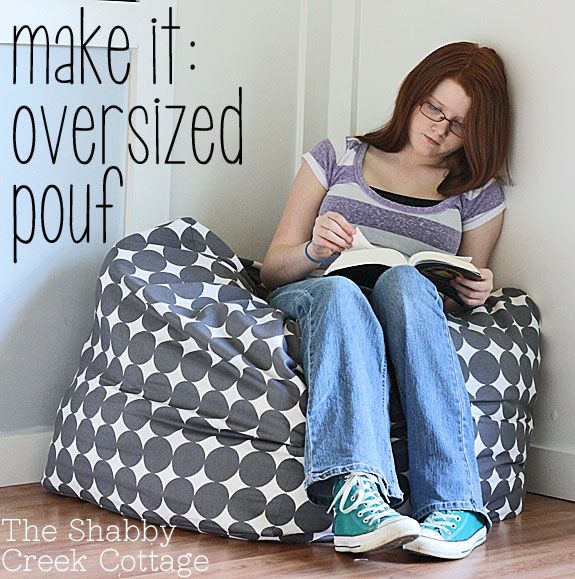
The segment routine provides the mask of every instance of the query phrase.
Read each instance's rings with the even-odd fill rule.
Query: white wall
[[[365,132],[381,125],[391,112],[401,79],[426,55],[439,46],[455,41],[468,40],[496,48],[506,64],[515,124],[510,167],[515,186],[506,190],[508,208],[503,231],[492,260],[496,287],[506,286],[524,288],[540,307],[542,318],[542,360],[531,450],[528,461],[528,489],[575,501],[575,390],[572,386],[575,373],[575,359],[570,353],[575,336],[573,299],[575,282],[572,252],[575,245],[575,229],[572,225],[575,203],[572,189],[575,176],[575,115],[568,109],[575,100],[575,80],[570,64],[575,58],[574,7],[572,0],[542,1],[500,0],[447,0],[399,2],[368,0],[354,2],[360,13],[360,21],[355,23],[345,14],[350,8],[335,0],[337,27],[359,35],[359,50],[356,60],[346,67],[331,66],[331,74],[340,77],[340,85],[357,76],[357,106],[346,119],[338,118],[339,127],[347,123],[351,132]],[[349,102],[349,95],[330,94],[330,100],[338,102]]]
[[[194,110],[201,104],[208,106],[214,118],[214,130],[197,139],[203,155],[208,153],[210,141],[215,143],[214,155],[211,161],[203,166],[195,161],[191,152],[189,138],[180,142],[178,154],[191,162],[173,167],[170,214],[172,218],[190,216],[204,224],[225,240],[238,255],[262,261],[267,247],[266,237],[275,225],[274,221],[293,176],[293,159],[296,137],[299,24],[299,3],[282,0],[247,0],[240,3],[221,0],[210,2],[184,0],[178,4],[179,20],[188,32],[177,37],[175,101]],[[243,147],[242,164],[228,164],[221,154],[219,144],[219,120],[225,105],[239,106],[238,87],[242,87],[242,105]],[[230,129],[226,129],[225,142],[231,147],[227,154],[235,157],[237,152],[238,132],[237,116],[230,115]],[[191,115],[183,131],[189,135]],[[195,64],[195,70],[190,70],[190,64]]]

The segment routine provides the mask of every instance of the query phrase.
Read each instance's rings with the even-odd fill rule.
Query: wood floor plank
[[[145,522],[125,518],[83,501],[46,492],[38,483],[0,488],[0,556],[12,549],[0,562],[0,576],[26,575],[32,577],[80,576],[84,578],[117,577],[190,577],[205,576],[229,579],[284,577],[420,577],[444,579],[508,577],[537,578],[546,577],[575,577],[575,503],[530,494],[526,496],[523,513],[517,518],[495,524],[485,543],[462,561],[444,561],[413,555],[398,549],[361,556],[335,553],[332,543],[310,544],[286,544],[269,541],[256,542],[222,538],[175,529],[167,537],[161,532],[155,542],[142,537]],[[122,540],[127,523],[131,539],[140,534],[137,541],[106,539],[106,530],[119,531]],[[56,529],[55,537],[49,534],[46,541],[41,538],[41,530],[52,524]],[[7,519],[16,519],[22,522],[11,535]],[[46,565],[52,565],[51,571],[44,571],[38,567],[41,555]],[[94,531],[101,529],[104,533],[103,540],[94,532],[88,536],[90,522]],[[147,523],[150,539],[154,531],[162,529]],[[24,573],[26,555],[29,559],[30,572]],[[19,573],[11,571],[19,562],[22,566]],[[61,567],[57,571],[55,564],[58,554]],[[24,519],[28,526],[28,536],[24,534]],[[65,569],[66,556],[70,564]]]

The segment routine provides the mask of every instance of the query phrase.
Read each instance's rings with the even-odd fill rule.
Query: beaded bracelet
[[[324,262],[328,260],[332,257],[331,255],[325,258],[318,260],[310,256],[308,252],[308,248],[310,244],[311,244],[313,240],[309,240],[311,241],[308,241],[304,249],[305,255],[306,255],[308,259],[315,263],[320,263]]]

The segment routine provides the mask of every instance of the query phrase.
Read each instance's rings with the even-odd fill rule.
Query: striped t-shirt
[[[420,251],[432,250],[455,255],[459,249],[462,232],[474,229],[489,221],[506,208],[503,192],[498,182],[493,178],[482,187],[468,191],[456,196],[449,197],[431,206],[411,206],[393,201],[373,191],[363,177],[363,160],[369,145],[351,136],[338,139],[324,139],[303,155],[316,177],[327,190],[318,212],[319,216],[330,210],[339,213],[353,226],[359,226],[369,242],[377,246],[394,248],[408,257]],[[308,277],[322,277],[327,268],[341,253],[336,251],[327,261],[320,264]]]

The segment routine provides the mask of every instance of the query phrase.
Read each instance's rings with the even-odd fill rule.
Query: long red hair
[[[504,165],[509,180],[508,156],[510,136],[510,109],[504,65],[500,57],[493,49],[469,42],[458,42],[446,45],[433,51],[408,74],[401,84],[392,117],[383,127],[356,138],[387,152],[398,152],[407,144],[409,122],[412,113],[431,93],[442,80],[449,78],[458,83],[472,101],[464,122],[466,129],[462,148],[444,158],[448,174],[436,190],[447,198],[482,186],[492,178],[498,176]]]

